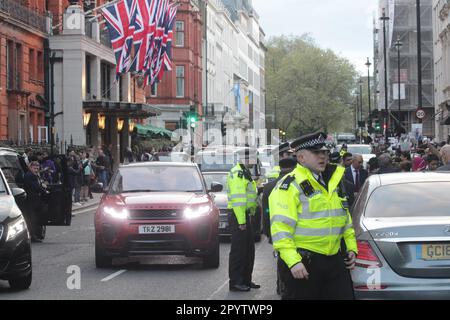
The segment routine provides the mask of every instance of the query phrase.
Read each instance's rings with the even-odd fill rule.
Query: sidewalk
[[[85,211],[89,211],[94,209],[99,205],[101,198],[104,195],[100,193],[93,193],[93,199],[89,199],[88,202],[78,206],[79,205],[76,205],[72,204],[72,213],[73,215],[77,215],[77,214]]]

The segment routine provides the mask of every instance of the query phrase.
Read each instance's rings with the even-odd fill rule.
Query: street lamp
[[[365,65],[367,66],[368,70],[368,75],[367,79],[368,83],[368,101],[369,115],[368,119],[369,121],[369,125],[370,127],[372,123],[371,118],[371,98],[370,81],[370,68],[371,64],[369,58],[369,56]]]
[[[398,63],[398,108],[399,114],[398,112],[398,117],[399,127],[401,123],[400,116],[401,118],[401,93],[400,84],[401,80],[400,73],[400,51],[403,45],[401,41],[399,36],[395,44],[396,49],[397,47],[397,51],[398,57],[397,55]]]
[[[362,140],[362,134],[363,126],[362,128],[363,114],[363,98],[362,94],[363,86],[363,82],[361,78],[359,80],[359,84],[360,106],[360,115],[358,127],[359,129],[360,143]]]
[[[277,123],[277,102],[278,96],[276,95],[274,96],[275,102],[274,107],[275,125],[275,129],[277,129],[278,128]]]
[[[388,111],[388,96],[387,75],[387,63],[386,42],[386,21],[389,21],[390,18],[386,16],[385,12],[385,8],[383,8],[382,11],[382,16],[380,19],[383,23],[383,38],[384,60],[384,82],[385,114],[384,119],[385,127],[384,125],[385,131],[385,141],[387,145],[389,141],[387,133]]]

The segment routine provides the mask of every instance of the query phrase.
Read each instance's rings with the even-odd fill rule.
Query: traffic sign
[[[418,119],[422,119],[425,118],[426,113],[425,112],[424,110],[420,109],[418,111],[417,109],[416,115]]]

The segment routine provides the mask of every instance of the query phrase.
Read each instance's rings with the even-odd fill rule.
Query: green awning
[[[137,134],[145,136],[158,135],[171,137],[172,136],[172,132],[168,130],[163,128],[159,128],[151,125],[143,125],[137,124],[136,123],[135,128],[137,130]]]

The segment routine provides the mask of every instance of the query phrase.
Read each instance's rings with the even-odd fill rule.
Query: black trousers
[[[246,216],[246,230],[240,230],[235,213],[230,213],[228,217],[229,226],[231,231],[231,247],[229,257],[229,285],[251,285],[255,256],[255,246],[253,229],[249,215]]]
[[[298,280],[293,277],[291,271],[285,263],[279,258],[278,264],[281,286],[281,295],[283,300],[354,300],[353,285],[349,270],[346,269],[342,255],[338,254],[333,256],[328,256],[312,253],[308,258],[302,254],[303,259],[302,262],[305,266],[309,274],[309,280]]]

